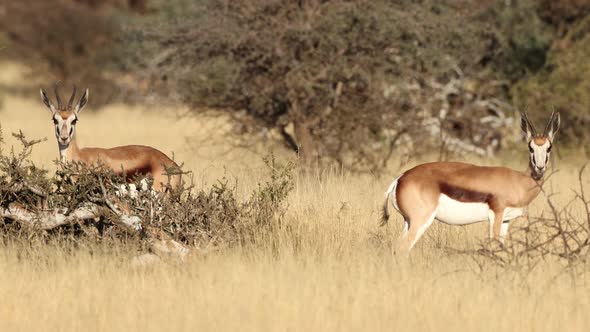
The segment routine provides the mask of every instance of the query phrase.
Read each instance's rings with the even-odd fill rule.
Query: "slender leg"
[[[505,235],[508,229],[508,222],[504,223],[503,220],[503,209],[498,209],[494,211],[490,209],[488,213],[488,217],[490,224],[490,238],[499,240],[502,244],[504,241]]]
[[[402,233],[401,238],[403,238],[407,237],[409,230],[410,223],[409,219],[405,219],[404,221],[404,225]]]
[[[494,211],[490,209],[488,212],[489,230],[489,237],[491,240],[494,236],[494,227],[495,215]]]
[[[397,240],[394,245],[394,253],[401,252],[405,251],[407,247],[407,240],[409,233],[410,224],[410,220],[408,219],[404,219],[404,224],[403,229],[401,234]]]
[[[504,220],[502,223],[500,231],[500,240],[503,244],[506,237],[507,232],[509,228],[509,220]]]
[[[434,220],[436,215],[436,209],[428,214],[419,213],[409,217],[409,222],[405,223],[410,226],[402,235],[399,240],[397,247],[402,251],[409,252],[424,233],[428,227],[430,227]]]

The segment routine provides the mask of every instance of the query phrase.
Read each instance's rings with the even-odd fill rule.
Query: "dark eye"
[[[552,149],[552,146],[549,146],[547,150],[547,153],[550,153]]]
[[[76,117],[72,122],[71,124],[73,125],[77,125],[76,124],[78,120]]]
[[[58,123],[57,119],[55,118],[52,119],[54,124],[57,125]]]
[[[529,149],[530,153],[533,153],[534,151],[531,145],[530,147],[529,145]]]

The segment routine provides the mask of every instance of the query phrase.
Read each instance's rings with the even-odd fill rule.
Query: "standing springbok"
[[[51,113],[61,161],[66,162],[71,161],[82,162],[88,166],[102,164],[120,175],[125,173],[129,179],[139,174],[150,175],[154,178],[153,189],[157,191],[167,190],[168,186],[174,188],[180,184],[181,174],[168,175],[167,169],[178,169],[178,165],[161,151],[148,146],[135,145],[121,146],[107,149],[103,148],[78,148],[75,137],[75,129],[80,113],[88,101],[89,90],[85,89],[84,93],[75,106],[73,104],[76,94],[76,88],[74,84],[72,94],[67,104],[63,104],[58,91],[59,81],[55,86],[55,95],[57,103],[57,108],[53,104],[44,89],[40,89],[42,101],[47,106]]]
[[[524,209],[540,192],[544,174],[547,168],[554,139],[560,124],[560,114],[552,112],[550,119],[542,135],[538,135],[526,113],[522,114],[521,127],[525,133],[530,154],[529,167],[525,173],[503,167],[487,167],[457,162],[437,162],[421,164],[407,171],[395,179],[388,189],[383,210],[383,224],[387,223],[389,216],[389,203],[404,217],[404,230],[398,244],[401,250],[410,251],[415,244],[435,219],[448,224],[463,225],[485,221],[490,222],[490,237],[503,241],[509,226],[509,221],[522,215]]]

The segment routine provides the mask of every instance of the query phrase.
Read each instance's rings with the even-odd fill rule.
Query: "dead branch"
[[[37,212],[31,212],[15,204],[11,204],[8,208],[4,208],[0,210],[1,216],[12,220],[26,226],[44,230],[50,230],[61,226],[78,223],[81,220],[92,220],[102,216],[103,207],[94,203],[87,203],[69,212],[66,208]],[[156,237],[152,237],[152,234],[147,234],[151,250],[159,256],[174,257],[184,260],[191,252],[187,247],[171,238],[165,234],[160,234]],[[142,220],[136,216],[121,213],[118,218],[114,221],[119,226],[131,233],[136,233],[142,230]]]
[[[510,234],[503,246],[497,246],[489,242],[483,243],[476,249],[459,250],[451,249],[451,253],[466,255],[478,263],[483,259],[494,263],[502,268],[515,267],[521,268],[526,267],[525,271],[530,272],[544,260],[556,260],[563,263],[564,271],[573,276],[578,268],[587,262],[590,257],[590,226],[589,219],[590,201],[586,198],[583,174],[585,167],[581,167],[578,173],[579,189],[574,191],[574,197],[564,205],[558,205],[553,198],[557,195],[542,188],[541,189],[548,211],[538,216],[526,216],[523,224],[519,223],[511,227]],[[586,215],[581,216],[575,211],[578,206],[582,206]]]

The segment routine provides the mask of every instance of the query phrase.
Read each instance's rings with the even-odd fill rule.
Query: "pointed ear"
[[[51,112],[53,114],[57,113],[56,112],[56,109],[54,105],[53,105],[46,92],[42,87],[40,90],[41,98],[43,102],[46,106]]]
[[[523,114],[521,114],[521,130],[525,133],[527,142],[530,141],[533,135],[533,131],[529,124],[529,123],[525,115]]]
[[[84,92],[78,103],[75,108],[75,113],[78,114],[84,107],[87,104],[88,100],[89,93],[89,89],[87,87]]]
[[[559,129],[560,125],[560,114],[558,113],[556,113],[552,120],[547,136],[552,142],[554,138]]]

